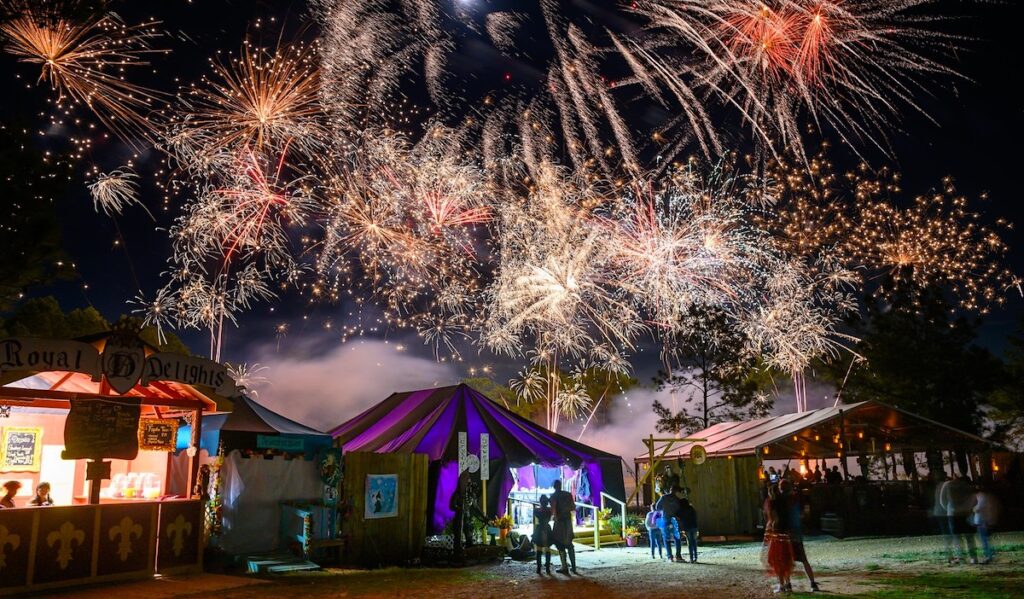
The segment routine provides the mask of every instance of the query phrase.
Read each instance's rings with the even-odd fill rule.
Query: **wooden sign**
[[[140,450],[155,451],[172,451],[176,448],[178,425],[178,421],[174,419],[141,419],[138,431],[138,441]]]
[[[42,439],[42,428],[34,427],[4,427],[2,441],[0,445],[0,471],[7,472],[39,472],[41,463]]]
[[[140,399],[132,398],[114,399],[83,399],[72,401],[70,410],[66,420],[64,433],[65,449],[62,453],[63,459],[98,459],[109,458],[130,460],[136,458],[139,447],[139,423],[141,411]]]

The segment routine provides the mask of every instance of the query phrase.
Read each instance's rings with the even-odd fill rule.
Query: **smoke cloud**
[[[344,422],[396,392],[451,385],[459,382],[460,378],[454,367],[399,350],[402,345],[378,340],[358,340],[339,345],[308,344],[277,353],[272,345],[256,351],[257,362],[268,367],[261,374],[267,380],[254,385],[260,403],[284,416],[325,432]]]

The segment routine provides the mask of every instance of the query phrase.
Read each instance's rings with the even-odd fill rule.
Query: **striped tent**
[[[581,500],[597,501],[601,491],[618,498],[625,498],[621,458],[559,435],[513,413],[465,384],[393,394],[382,402],[329,432],[343,452],[425,453],[430,461],[431,511],[434,530],[440,530],[453,515],[449,509],[449,499],[455,488],[458,472],[459,432],[468,433],[468,453],[479,454],[480,433],[489,433],[489,462],[491,477],[487,487],[489,516],[503,510],[514,481],[510,469],[533,465],[552,467],[567,467],[584,472],[589,485],[589,497],[577,497]]]

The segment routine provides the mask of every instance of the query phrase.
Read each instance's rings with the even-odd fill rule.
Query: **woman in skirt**
[[[550,524],[552,517],[552,512],[548,495],[542,495],[539,499],[540,506],[534,513],[534,529],[532,539],[536,549],[536,563],[537,573],[541,574],[541,566],[542,552],[545,557],[545,568],[547,573],[551,574],[551,554],[549,549],[552,543],[552,530]]]
[[[780,495],[776,486],[771,484],[768,489],[768,496],[764,505],[766,521],[764,545],[762,554],[764,563],[780,582],[776,592],[788,592],[792,589],[790,579],[795,564],[792,545],[790,541],[789,529],[785,522],[785,518],[780,518],[780,514],[786,508],[779,503],[784,500]]]

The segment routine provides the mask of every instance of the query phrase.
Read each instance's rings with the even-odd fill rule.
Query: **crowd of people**
[[[10,509],[16,507],[14,499],[22,487],[22,485],[19,481],[11,480],[5,482],[2,487],[5,493],[0,500],[0,509]],[[51,485],[46,482],[41,482],[36,488],[36,493],[29,502],[29,506],[49,506],[53,505],[53,501],[50,495]]]

